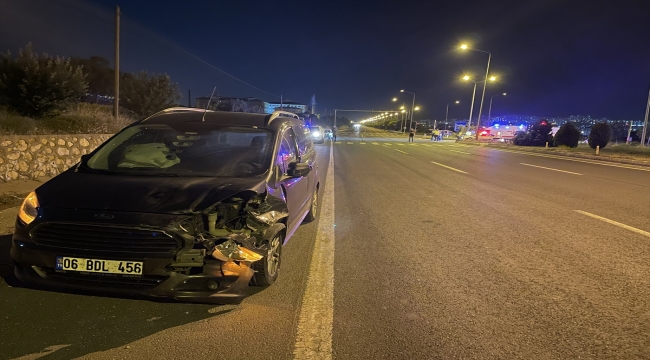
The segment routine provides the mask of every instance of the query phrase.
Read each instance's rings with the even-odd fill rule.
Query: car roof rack
[[[198,112],[203,113],[207,111],[208,112],[215,112],[212,110],[208,110],[200,108],[188,107],[173,107],[165,109],[164,109],[155,113],[150,116],[151,117],[162,114],[180,112]]]
[[[275,110],[271,115],[268,122],[270,124],[275,118],[280,117],[288,117],[296,119],[301,120],[298,116],[297,114],[291,112]]]

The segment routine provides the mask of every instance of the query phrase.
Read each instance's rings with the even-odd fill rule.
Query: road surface
[[[447,141],[433,142],[419,138],[411,145],[404,136],[363,127],[358,131],[339,132],[337,143],[317,146],[324,184],[320,221],[302,226],[283,251],[283,268],[277,284],[252,294],[239,306],[194,305],[14,288],[0,281],[0,359],[103,359],[178,358],[277,359],[306,358],[367,359],[388,358],[475,359],[510,358],[541,359],[597,358],[602,359],[650,358],[650,169],[473,147]]]

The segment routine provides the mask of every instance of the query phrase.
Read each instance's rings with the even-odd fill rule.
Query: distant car
[[[82,159],[78,164],[47,182],[28,195],[19,210],[12,241],[11,257],[15,263],[14,274],[25,285],[173,298],[178,300],[211,303],[239,303],[247,294],[247,285],[268,286],[275,282],[279,273],[283,245],[303,222],[313,221],[317,214],[319,180],[315,149],[309,131],[297,117],[281,112],[263,114],[199,111],[188,108],[171,108],[128,126]]]
[[[312,140],[316,143],[320,144],[324,143],[324,138],[325,140],[323,128],[320,126],[312,126],[309,128],[312,136]]]

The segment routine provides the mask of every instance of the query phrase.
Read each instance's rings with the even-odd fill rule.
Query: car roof
[[[174,108],[161,111],[139,122],[146,124],[164,124],[188,122],[195,123],[202,122],[221,125],[231,125],[278,129],[282,123],[289,122],[293,125],[305,125],[299,119],[290,117],[280,116],[273,116],[269,114],[235,112],[215,111],[192,108]]]

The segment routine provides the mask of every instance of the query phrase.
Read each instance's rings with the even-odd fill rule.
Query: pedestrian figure
[[[411,129],[409,135],[409,142],[414,142],[414,134],[415,136],[413,129]]]
[[[337,134],[336,136],[337,132],[337,128],[335,127],[333,127],[332,132],[332,137],[334,142],[336,142]]]

